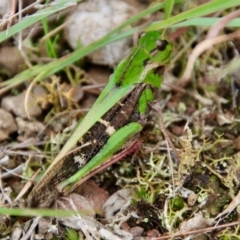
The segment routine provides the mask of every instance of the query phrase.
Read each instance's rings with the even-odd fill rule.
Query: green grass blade
[[[64,239],[65,240],[79,240],[79,237],[76,231],[70,228],[67,228],[66,231],[66,235]]]
[[[4,215],[4,214],[8,215],[19,216],[49,216],[49,217],[53,216],[64,217],[71,216],[78,213],[80,214],[84,214],[84,212],[69,211],[45,209],[32,209],[14,208],[5,208],[1,207],[0,210],[0,215]]]
[[[164,11],[165,9],[164,14],[164,19],[166,19],[170,18],[172,11],[175,1],[176,0],[169,0],[165,1]]]
[[[75,0],[70,0],[72,1],[66,0],[60,0],[56,1],[48,7],[42,9],[31,15],[27,16],[24,18],[19,22],[13,25],[13,26],[6,30],[1,33],[0,34],[0,43],[3,41],[25,29],[30,26],[39,21],[51,15],[72,5],[77,3],[77,1]]]
[[[229,8],[238,6],[240,4],[240,0],[232,0],[228,1],[224,0],[214,0],[216,1],[209,2],[205,4],[203,4],[195,8],[191,9],[187,11],[165,20],[159,23],[153,24],[145,29],[148,31],[155,30],[164,28],[169,27],[169,26],[180,22],[185,20],[202,16],[213,13],[219,11]]]
[[[4,92],[10,88],[10,86],[16,86],[31,78],[37,77],[38,78],[34,80],[40,80],[45,78],[59,71],[65,67],[73,63],[92,52],[93,51],[98,49],[110,43],[121,39],[131,35],[135,30],[136,29],[131,29],[116,35],[109,37],[104,37],[97,41],[83,48],[75,50],[74,52],[55,61],[48,64],[42,65],[38,65],[34,66],[30,69],[28,69],[22,72],[13,78],[1,83],[0,86],[1,87],[9,86],[6,88],[4,88],[0,90],[0,94]]]
[[[175,28],[191,26],[202,26],[208,27],[213,25],[218,22],[218,21],[223,18],[214,18],[203,17],[199,18],[195,18],[190,20],[187,20],[183,22],[172,25],[171,28]],[[229,27],[240,27],[240,18],[235,18],[237,19],[234,19],[226,25]]]

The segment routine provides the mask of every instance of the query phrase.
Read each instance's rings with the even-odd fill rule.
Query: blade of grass
[[[222,18],[217,18],[213,17],[213,18],[206,17],[202,17],[200,18],[196,18],[189,20],[187,20],[183,22],[172,25],[171,28],[175,28],[191,26],[203,26],[208,27],[213,25],[221,19]],[[228,22],[227,26],[232,27],[240,27],[240,18],[235,18],[237,19],[233,19],[229,24]]]
[[[175,1],[176,0],[167,0],[169,1],[165,1],[164,12],[164,19],[166,19],[170,18],[171,14]]]
[[[132,29],[120,34],[116,34],[116,36],[111,36],[124,27],[129,24],[148,14],[157,10],[163,7],[165,5],[162,3],[143,11],[135,16],[131,18],[117,28],[101,39],[92,44],[81,49],[79,49],[70,54],[66,57],[60,59],[55,62],[50,63],[44,66],[37,66],[30,69],[24,71],[16,77],[4,82],[0,85],[1,87],[8,86],[15,86],[22,83],[27,79],[32,78],[36,76],[41,73],[42,78],[47,77],[53,74],[62,69],[69,64],[71,64],[86,55],[99,48],[104,46],[109,43],[119,40],[124,37],[131,35],[134,31]],[[199,6],[195,8],[163,21],[155,24],[145,29],[147,30],[160,29],[165,27],[169,27],[170,24],[174,24],[184,20],[193,16],[208,14],[219,10],[223,10],[224,8],[236,6],[240,1],[240,0],[234,1],[227,1],[219,0],[204,4]],[[61,7],[66,6],[66,0],[61,0]],[[5,88],[0,91],[2,93],[10,88]],[[0,42],[1,40],[1,33],[0,35]],[[180,0],[175,2],[181,2]],[[46,15],[43,16],[46,17]]]
[[[32,68],[33,69],[28,69],[19,74],[13,78],[1,83],[0,87],[8,86],[7,87],[0,90],[0,94],[4,92],[13,86],[16,86],[22,83],[28,79],[38,76],[37,79],[39,81],[59,71],[65,67],[71,64],[85,56],[93,51],[110,43],[121,39],[131,35],[135,30],[136,29],[131,29],[126,31],[107,38],[105,37],[104,37],[97,41],[83,48],[75,50],[74,52],[55,61],[48,64],[42,65],[37,65]]]
[[[75,4],[81,0],[70,0],[72,1],[66,0],[59,0],[54,2],[50,5],[50,6],[43,9],[39,10],[35,13],[22,19],[22,20],[8,29],[0,33],[0,43],[5,40],[17,33],[18,33],[23,30],[37,22],[59,11],[67,8]]]
[[[1,207],[0,210],[0,215],[7,214],[5,215],[22,216],[53,216],[64,217],[71,216],[78,213],[79,214],[84,214],[84,211],[79,212],[73,211],[54,210],[50,209],[32,209],[14,208],[5,208]]]
[[[76,50],[67,56],[43,66],[36,65],[32,69],[28,69],[11,79],[0,84],[0,87],[6,87],[0,90],[0,94],[22,83],[28,79],[33,78],[41,73],[42,79],[51,75],[85,56],[93,51],[98,49],[110,43],[121,39],[131,35],[137,30],[135,29],[131,29],[121,33],[115,34],[119,31],[128,25],[138,20],[147,15],[160,9],[164,7],[163,3],[152,6],[129,19],[118,27],[109,33],[104,37],[93,43],[85,47]],[[177,2],[181,2],[183,0],[177,0]]]
[[[158,23],[152,25],[146,28],[146,31],[161,29],[188,19],[194,18],[206,15],[229,8],[237,6],[240,4],[240,0],[232,0],[228,1],[224,0],[214,0],[216,1],[209,2],[205,4],[203,4],[195,8],[189,10],[170,18]]]
[[[18,33],[23,30],[41,20],[49,16],[70,6],[82,1],[83,0],[59,0],[57,4],[50,6],[38,11],[35,13],[22,19],[22,21],[17,23],[8,29],[0,33],[0,43],[5,40],[17,33]],[[153,6],[137,14],[129,19],[111,32],[111,34],[113,34],[124,28],[124,27],[133,23],[145,16],[158,10],[164,7],[164,3],[160,3]],[[183,0],[176,0],[177,2],[181,2]]]
[[[43,66],[36,66],[29,70],[29,69],[24,71],[17,76],[2,83],[0,87],[10,86],[1,90],[0,89],[0,94],[6,91],[13,86],[17,86],[17,85],[22,83],[26,80],[34,77],[41,73],[42,78],[48,77],[53,74],[62,69],[68,65],[80,59],[84,56],[99,48],[104,46],[110,43],[131,35],[136,29],[131,29],[121,33],[115,34],[118,31],[125,26],[148,14],[152,11],[155,11],[164,6],[163,4],[159,4],[156,6],[154,6],[138,14],[127,21],[117,28],[112,31],[101,39],[83,48],[76,50],[72,53],[56,61]],[[156,25],[160,29],[169,26],[166,24],[174,24],[179,22],[177,21],[182,21],[187,17],[184,15],[190,16],[194,16],[194,13],[198,12],[202,13],[206,13],[205,7],[206,7],[206,4],[205,4],[190,10],[186,12],[189,14],[181,14],[155,24],[151,26],[146,28],[146,30],[155,29]],[[223,10],[222,7],[230,6],[229,2],[226,4],[222,3],[221,8],[219,6],[215,6],[216,4],[212,6],[212,2],[210,2],[211,9],[208,4],[207,7],[213,11],[219,10]],[[231,6],[235,6],[240,0],[236,1],[231,1]],[[209,10],[207,13],[210,13]]]
[[[44,42],[47,54],[48,57],[51,58],[57,58],[57,55],[54,49],[54,45],[50,37],[48,37],[47,39],[46,37],[45,44]],[[49,30],[47,18],[45,18],[41,20],[43,28],[44,34],[45,37],[49,32]]]

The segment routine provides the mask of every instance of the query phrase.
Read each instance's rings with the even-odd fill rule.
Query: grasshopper
[[[135,136],[140,133],[145,122],[149,111],[149,105],[154,101],[156,93],[161,86],[163,75],[164,66],[170,62],[171,46],[165,39],[162,39],[162,34],[157,31],[151,31],[141,34],[137,45],[132,50],[131,54],[125,59],[121,61],[110,78],[108,83],[88,113],[74,132],[61,151],[52,163],[41,179],[32,190],[27,199],[28,207],[32,207],[47,208],[63,193],[71,192],[79,181],[94,170],[101,166]],[[76,139],[79,139],[76,143],[71,140]]]

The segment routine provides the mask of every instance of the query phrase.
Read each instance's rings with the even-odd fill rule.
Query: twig
[[[217,226],[201,229],[191,231],[183,233],[178,233],[164,236],[153,238],[151,239],[154,240],[158,240],[171,239],[175,239],[177,237],[186,236],[202,233],[204,233],[218,229],[220,229],[228,227],[235,226],[240,224],[240,221],[236,221],[236,222],[229,223]]]
[[[173,144],[168,135],[165,127],[163,122],[163,118],[162,111],[158,103],[155,104],[151,107],[157,112],[159,121],[159,125],[160,129],[162,132],[166,140],[170,146],[176,158],[178,163],[181,161],[179,160],[181,160],[179,155],[176,149]]]

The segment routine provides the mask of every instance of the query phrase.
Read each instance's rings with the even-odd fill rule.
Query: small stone
[[[30,137],[34,137],[43,131],[44,129],[45,128],[43,124],[39,122],[34,120],[35,121],[31,121],[29,120],[25,121],[24,119],[17,117],[16,120],[18,127],[18,133],[26,138]]]
[[[1,18],[6,18],[10,16],[11,11],[11,7],[13,3],[12,1],[6,0],[1,0],[0,3],[0,18],[3,19]]]
[[[93,0],[91,1],[87,1],[78,5],[70,15],[67,19],[68,23],[64,31],[65,39],[74,50],[80,46],[86,46],[96,41],[104,36],[109,32],[114,29],[133,15],[137,13],[136,9],[127,3],[119,0]],[[130,40],[126,38],[121,40],[114,42],[92,53],[88,56],[93,63],[105,65],[115,66],[121,59],[127,55],[130,50]]]
[[[215,223],[214,219],[208,218],[210,219],[204,218],[202,212],[198,212],[200,213],[196,213],[192,218],[185,221],[180,224],[180,232],[183,233],[190,231],[201,229],[208,227],[214,224]]]
[[[188,207],[189,206],[194,206],[197,200],[198,196],[198,195],[193,192],[189,194],[187,200]]]
[[[139,237],[141,236],[144,231],[145,230],[141,227],[137,226],[135,227],[134,227],[130,229],[130,233],[132,234],[134,238]]]
[[[26,95],[26,93],[21,93],[20,95],[14,96],[6,97],[2,99],[2,105],[1,103],[2,108],[3,108],[14,113],[16,116],[27,119],[28,117],[24,104]],[[36,117],[40,115],[41,115],[42,111],[40,107],[36,104],[36,101],[34,97],[30,95],[28,97],[27,110],[29,114],[30,117]]]
[[[116,212],[120,211],[124,211],[130,204],[132,199],[133,189],[127,188],[126,188],[118,191],[109,197],[108,199],[103,206],[103,207],[105,211],[105,218],[108,220],[112,218]]]
[[[22,234],[23,230],[21,227],[20,223],[18,222],[17,221],[14,225],[14,230],[12,232],[11,239],[15,239],[16,240],[21,239]]]
[[[76,210],[76,209],[80,211],[81,210],[85,215],[93,217],[96,215],[95,211],[90,204],[88,200],[84,197],[75,193],[71,193],[66,197],[61,198],[56,202],[57,204],[57,209],[66,210]]]
[[[41,218],[38,224],[38,233],[41,234],[46,234],[44,233],[48,232],[49,229],[52,223],[50,219],[48,218]]]
[[[16,75],[17,74],[25,68],[24,60],[23,59],[21,55],[19,50],[15,46],[13,47],[9,46],[5,46],[0,48],[0,66],[4,71],[4,72],[10,76]]]
[[[238,137],[234,140],[235,149],[236,148],[238,150],[240,150],[240,136]]]
[[[7,111],[1,108],[0,109],[0,141],[4,141],[4,140],[8,139],[9,135],[12,133],[17,131],[17,126],[12,115]]]
[[[160,237],[161,235],[157,229],[152,229],[148,231],[147,230],[146,235],[147,237],[154,238]]]
[[[101,188],[94,182],[90,180],[84,182],[79,188],[74,191],[78,193],[85,197],[96,212],[97,214],[102,215],[103,213],[102,207],[103,205],[109,197],[109,196],[108,192]]]

